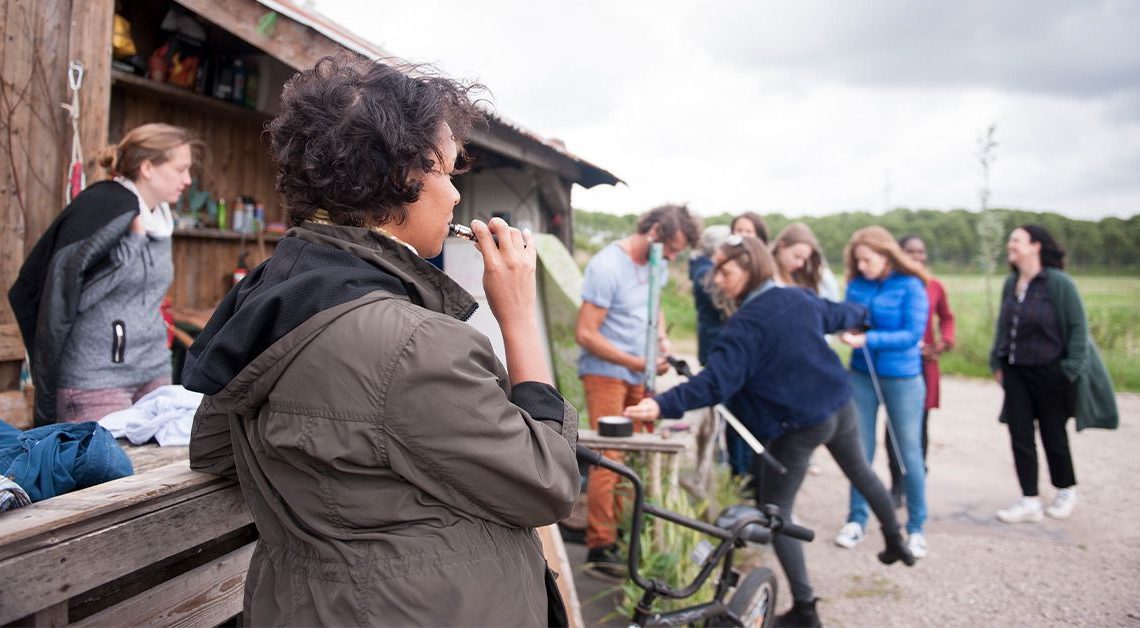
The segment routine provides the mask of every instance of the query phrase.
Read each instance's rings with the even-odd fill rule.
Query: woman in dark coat
[[[1045,514],[1061,520],[1071,516],[1077,504],[1076,480],[1066,426],[1069,415],[1078,414],[1078,430],[1087,413],[1079,409],[1081,392],[1095,384],[1098,391],[1105,390],[1107,377],[1089,337],[1088,323],[1081,299],[1071,278],[1063,272],[1065,252],[1045,228],[1030,224],[1014,228],[1006,245],[1012,273],[1005,285],[990,361],[995,378],[1005,391],[1002,415],[1007,424],[1022,497],[1010,507],[997,511],[997,518],[1005,523],[1039,522]],[[1043,508],[1038,491],[1038,465],[1035,431],[1040,433],[1053,486],[1058,490],[1052,505]],[[1111,423],[1091,426],[1115,427],[1115,406],[1109,383],[1106,394],[1086,396],[1102,399]]]

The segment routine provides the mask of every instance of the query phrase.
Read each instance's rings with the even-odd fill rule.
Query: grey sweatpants
[[[785,517],[791,517],[795,499],[809,465],[812,452],[821,444],[826,447],[852,485],[864,495],[880,523],[885,536],[898,534],[900,529],[888,491],[867,463],[859,438],[855,405],[850,401],[820,425],[788,432],[772,440],[768,448],[769,452],[788,469],[784,476],[769,470],[762,474],[762,493],[766,502],[777,505]],[[775,534],[773,542],[779,561],[789,582],[793,599],[797,601],[809,601],[815,598],[809,580],[801,541]],[[764,465],[762,458],[756,456],[752,465]]]

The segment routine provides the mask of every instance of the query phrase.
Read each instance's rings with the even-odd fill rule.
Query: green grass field
[[[1118,392],[1140,392],[1140,277],[1128,276],[1078,275],[1075,278],[1087,312],[1093,337],[1100,349]],[[952,274],[937,274],[947,289],[949,302],[956,316],[957,344],[954,350],[942,357],[942,373],[989,378],[988,355],[993,337],[993,319],[987,310],[985,279],[980,275]],[[690,349],[695,353],[695,314],[691,297],[691,287],[681,268],[675,268],[671,275],[669,287],[663,294],[662,306],[670,327],[670,336],[679,349]],[[993,278],[990,289],[995,316],[1004,275]],[[841,347],[839,351],[845,362],[848,351]]]

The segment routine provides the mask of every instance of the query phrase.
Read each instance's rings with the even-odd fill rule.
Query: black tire
[[[777,597],[777,584],[775,575],[769,568],[760,567],[752,570],[740,581],[728,604],[728,608],[739,617],[746,628],[767,628],[771,626],[775,617]]]

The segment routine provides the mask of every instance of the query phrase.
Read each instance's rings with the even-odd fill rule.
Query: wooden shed
[[[88,185],[102,175],[92,164],[97,151],[140,123],[167,122],[193,129],[210,147],[211,167],[200,185],[214,199],[252,198],[264,206],[264,224],[285,222],[262,130],[272,116],[283,82],[321,57],[347,50],[372,59],[393,58],[389,53],[311,11],[281,0],[4,0],[0,5],[0,204],[0,285],[7,294],[27,253],[63,207],[74,138],[82,148]],[[245,568],[256,534],[237,487],[230,481],[189,471],[184,448],[128,448],[137,473],[133,476],[46,500],[0,516],[0,624],[43,625],[220,624],[240,611]],[[568,265],[572,230],[571,187],[618,183],[616,176],[568,152],[559,141],[549,141],[493,113],[471,140],[474,168],[456,182],[464,198],[455,219],[464,222],[501,212],[542,234],[539,247]],[[233,269],[244,252],[250,267],[269,255],[280,234],[242,232],[228,228],[179,228],[174,235],[175,279],[170,294],[176,307],[189,312],[211,310],[230,288]],[[0,300],[0,419],[24,428],[31,423],[30,401],[19,385],[24,348],[6,298]],[[172,11],[186,16],[199,36],[201,73],[186,87],[172,84],[145,63],[155,51],[175,39],[169,20]],[[542,283],[546,300],[563,304],[548,315],[552,336],[565,340],[552,354],[562,380],[573,386],[572,296],[548,267]],[[549,563],[564,568],[559,584],[580,626],[573,586],[555,527],[540,531]],[[113,38],[117,15],[126,20],[141,64],[113,63]],[[242,97],[217,88],[219,68],[232,68],[236,58],[247,72]],[[69,85],[69,63],[81,61],[84,73],[75,95]],[[61,105],[76,97],[79,106],[76,128]],[[255,67],[257,92],[247,89]],[[458,259],[471,251],[453,247]]]
[[[228,200],[232,222],[234,200],[246,196],[264,205],[264,224],[283,223],[286,219],[274,187],[274,170],[262,131],[273,114],[282,84],[299,69],[311,67],[318,58],[346,50],[374,59],[395,58],[390,53],[313,12],[281,0],[4,0],[0,21],[5,36],[0,58],[0,284],[8,290],[25,256],[64,205],[66,174],[72,148],[73,128],[61,103],[72,102],[67,66],[73,59],[83,63],[84,73],[78,92],[77,136],[82,147],[88,184],[102,176],[92,161],[100,148],[119,139],[126,130],[146,122],[167,122],[194,129],[210,148],[210,169],[201,186],[211,198]],[[572,241],[571,187],[618,183],[618,177],[568,152],[560,142],[547,140],[492,112],[486,127],[475,129],[470,147],[475,167],[456,182],[464,199],[455,214],[459,222],[506,212],[514,223],[554,235],[569,248]],[[252,266],[269,254],[278,235],[265,233],[260,248],[254,235],[227,228],[190,228],[176,230],[174,245],[175,279],[170,295],[177,309],[208,311],[226,294],[240,255]],[[201,72],[188,88],[161,81],[149,67],[134,70],[111,56],[116,14],[128,22],[138,57],[145,62],[164,44],[185,55],[198,53]],[[23,348],[6,299],[0,305],[0,416],[12,416],[27,403],[17,390]],[[256,94],[238,98],[217,89],[219,74],[240,59],[248,80],[256,83]],[[204,37],[198,48],[177,49],[187,38],[170,30],[172,12],[186,14]]]

